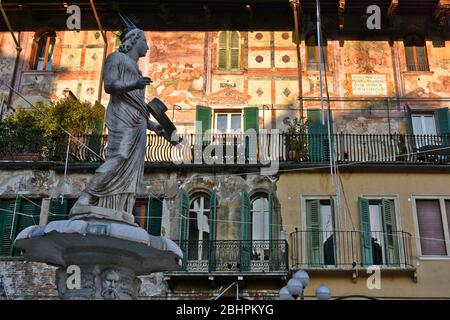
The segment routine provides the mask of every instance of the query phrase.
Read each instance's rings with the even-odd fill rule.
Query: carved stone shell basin
[[[181,249],[174,242],[167,238],[159,236],[153,236],[149,234],[142,228],[112,221],[103,220],[95,221],[73,220],[52,221],[47,226],[32,226],[23,230],[16,238],[16,246],[24,251],[24,257],[29,260],[39,262],[44,262],[51,265],[62,267],[66,267],[70,265],[90,265],[95,264],[125,267],[133,271],[136,276],[149,274],[155,272],[179,270],[182,255]]]

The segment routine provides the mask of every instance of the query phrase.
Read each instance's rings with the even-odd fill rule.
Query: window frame
[[[436,121],[435,115],[432,113],[413,112],[411,115],[413,126],[413,134],[416,135],[430,135],[429,133],[425,133],[417,134],[419,133],[414,133],[414,120],[413,122],[414,117],[419,117],[421,118],[421,122],[422,130],[425,128],[427,128],[425,119],[426,117],[430,117],[433,119],[434,127],[434,134],[431,135],[438,135],[438,127]]]
[[[197,240],[198,244],[208,242],[209,244],[210,238],[212,221],[211,220],[211,195],[206,192],[200,191],[189,194],[189,199],[188,216],[189,218],[188,223],[187,240],[188,242],[192,241],[191,236],[191,223],[198,223],[198,211],[193,209],[192,206],[195,201],[200,198],[201,200],[201,207],[200,211],[204,216],[206,211],[207,216],[209,227],[208,238],[204,240],[203,236],[204,230],[198,230],[198,238]],[[195,249],[197,249],[197,259],[190,259],[190,252],[188,248],[188,250],[186,259],[189,261],[202,261],[209,260],[209,255],[210,253],[207,247],[199,246]],[[205,210],[205,198],[209,198],[209,208]],[[192,219],[192,213],[196,213],[197,217]],[[204,255],[206,255],[206,259],[203,259]]]
[[[214,133],[221,134],[238,134],[243,132],[244,119],[242,109],[238,110],[226,110],[216,109],[218,110],[214,110]],[[240,132],[233,132],[231,128],[231,121],[232,115],[239,115],[240,117],[241,127]],[[218,117],[219,115],[223,115],[226,114],[227,116],[227,128],[225,132],[222,132],[218,130]]]
[[[30,70],[38,72],[53,72],[53,58],[55,53],[56,41],[56,32],[50,29],[46,29],[41,32],[36,32],[33,37],[32,50],[30,65]],[[40,55],[41,41],[43,37],[47,37],[46,38],[44,49],[43,64],[41,69],[38,69]],[[51,56],[50,53],[50,49],[53,41],[53,46],[51,52]],[[47,70],[48,64],[50,61],[50,69]],[[51,59],[49,62],[49,56],[50,54]]]
[[[428,57],[428,55],[425,38],[420,35],[416,33],[411,33],[404,36],[404,40],[403,42],[405,53],[406,71],[409,72],[426,72],[430,71]],[[421,39],[423,42],[424,66],[424,70],[420,70],[419,65],[419,60],[417,50],[418,47],[422,47],[417,44],[416,39]],[[411,47],[412,48],[414,64],[414,69],[410,69],[408,63],[407,47]],[[412,46],[406,45],[407,41],[410,36],[412,40]]]
[[[363,194],[358,196],[366,199],[369,201],[375,201],[390,200],[394,202],[396,230],[393,231],[404,231],[402,224],[400,210],[400,199],[399,195],[391,194],[378,195],[370,194]],[[405,257],[405,250],[403,246],[399,242],[398,246],[398,250],[400,265],[402,262],[401,257]],[[383,265],[379,266],[382,268],[386,268],[385,260],[383,260]],[[384,230],[379,230],[385,233],[387,232]],[[361,219],[359,211],[359,215],[358,218]],[[358,229],[360,225],[358,222]],[[360,222],[360,220],[357,221]]]
[[[221,71],[241,71],[241,65],[242,61],[241,56],[242,52],[241,43],[241,35],[239,31],[235,30],[223,30],[218,32],[217,37],[216,70]],[[238,52],[238,58],[237,67],[233,69],[232,62],[232,50],[237,48]],[[220,50],[225,50],[226,54],[225,55],[225,67],[223,68],[219,67],[220,63]],[[236,32],[238,39],[238,47],[233,49],[232,44],[232,37],[234,32]],[[220,38],[223,32],[225,35],[225,48],[220,47]]]
[[[251,241],[270,241],[270,217],[271,211],[269,199],[269,193],[259,192],[258,193],[252,194],[250,197],[250,208],[249,208],[251,223],[250,233],[250,237]],[[255,213],[253,209],[253,204],[256,200],[261,199],[261,198],[266,199],[268,207],[267,208],[267,213],[269,221],[268,228],[269,228],[269,232],[268,239],[256,239],[258,240],[253,239],[253,214]],[[264,234],[265,230],[263,230]],[[263,212],[266,213],[266,211]]]
[[[336,194],[325,195],[322,194],[318,195],[301,195],[300,198],[301,203],[300,206],[301,213],[300,216],[300,224],[301,228],[300,230],[304,231],[308,230],[307,221],[307,201],[319,200],[320,201],[332,201],[336,204]],[[308,265],[310,262],[310,258],[308,250],[308,241],[302,241],[302,251],[301,249],[302,258],[301,256],[302,261],[308,261]],[[335,257],[335,264],[325,265],[321,266],[329,269],[339,269],[338,261],[340,260],[339,253],[339,248],[337,248],[335,243],[334,253]],[[334,234],[336,230],[336,210],[332,210],[333,228],[332,233]]]
[[[411,196],[414,229],[416,237],[416,246],[417,258],[420,260],[430,260],[434,261],[445,260],[450,260],[450,232],[446,212],[445,202],[450,200],[450,196],[445,195],[439,196],[434,195],[430,196],[430,195],[423,196],[417,195]],[[446,243],[446,247],[447,255],[422,255],[421,239],[419,230],[419,226],[417,212],[416,200],[438,200],[440,205],[441,221],[443,225],[444,237]]]
[[[308,71],[319,72],[320,70],[319,66],[318,53],[318,47],[319,49],[317,38],[317,33],[310,33],[305,39],[305,70]],[[325,61],[321,61],[324,63],[324,67],[327,71],[329,70],[328,65],[328,57],[327,46],[328,42],[327,38],[323,35],[322,36],[322,40],[325,40],[321,45],[325,57]],[[309,47],[314,47],[314,53],[315,57],[314,57],[316,69],[313,69],[309,67]],[[314,39],[315,46],[308,45],[308,40],[313,37]]]

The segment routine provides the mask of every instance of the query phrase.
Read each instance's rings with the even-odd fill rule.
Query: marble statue
[[[106,92],[111,95],[106,114],[106,125],[108,130],[106,160],[96,171],[94,176],[89,182],[71,211],[70,216],[83,215],[88,211],[97,216],[112,215],[116,212],[117,220],[132,221],[132,212],[135,202],[135,195],[140,182],[143,176],[147,129],[154,131],[160,136],[164,136],[164,128],[156,122],[149,120],[149,107],[145,101],[144,88],[153,81],[148,77],[142,76],[137,63],[138,59],[145,56],[149,48],[143,31],[131,24],[120,35],[121,44],[118,52],[111,53],[106,60],[104,68],[104,87]]]
[[[43,262],[57,267],[55,281],[60,299],[68,300],[90,299],[109,300],[129,300],[138,298],[141,284],[140,276],[163,271],[173,271],[179,268],[183,255],[181,249],[171,240],[161,236],[150,235],[147,231],[135,224],[132,212],[135,202],[135,195],[143,177],[147,132],[148,128],[169,141],[169,137],[175,146],[178,142],[171,138],[176,129],[165,113],[167,109],[166,105],[155,98],[147,104],[144,97],[144,88],[152,82],[150,78],[142,76],[137,64],[138,59],[146,55],[148,48],[143,31],[138,29],[130,20],[123,18],[127,25],[120,37],[122,43],[118,52],[111,53],[105,62],[104,71],[104,81],[105,91],[111,95],[106,114],[106,124],[108,131],[106,160],[96,171],[70,213],[70,219],[66,220],[51,221],[46,226],[34,225],[21,231],[15,240],[15,246],[23,251],[23,257],[31,261]],[[69,271],[70,266],[78,266],[78,271]],[[150,113],[159,123],[149,120]]]

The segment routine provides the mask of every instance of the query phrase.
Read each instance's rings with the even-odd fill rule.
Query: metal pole
[[[301,9],[299,0],[289,0],[291,7],[293,11],[294,19],[295,31],[296,41],[297,61],[298,83],[298,105],[299,109],[300,119],[303,118],[303,102],[302,79],[302,71],[301,54],[300,47],[301,45],[300,26],[299,20],[301,12]]]
[[[0,124],[3,120],[3,112],[4,100],[5,100],[4,96],[1,97],[0,106]]]
[[[104,47],[100,74],[98,92],[98,96],[97,100],[101,105],[102,94],[103,90],[104,66],[107,54],[108,44],[106,32],[103,28],[99,17],[93,0],[90,0],[90,4],[92,9],[98,26],[104,42]],[[103,133],[105,129],[106,113],[103,122],[102,129]]]
[[[64,190],[66,185],[66,184],[68,164],[69,150],[71,140],[71,136],[69,135],[68,134],[68,139],[66,153],[65,165],[64,172]],[[63,204],[64,200],[64,192],[61,197],[61,205]]]
[[[12,27],[4,9],[3,6],[2,0],[0,0],[0,10],[6,25],[16,45],[16,50],[17,52],[15,62],[14,64],[12,77],[11,82],[11,87],[14,88],[15,86],[15,81],[17,73],[19,60],[20,58],[20,54],[22,50],[20,43],[20,32],[18,32],[18,37],[16,37],[13,31]],[[14,92],[11,88],[9,94],[8,99],[7,108],[10,108]]]

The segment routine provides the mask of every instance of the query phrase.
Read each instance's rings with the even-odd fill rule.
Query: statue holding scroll
[[[104,87],[106,92],[111,95],[106,114],[106,125],[108,130],[106,160],[96,171],[94,176],[88,184],[71,211],[70,216],[75,217],[89,212],[89,216],[100,218],[105,217],[133,222],[132,212],[135,202],[135,194],[143,176],[145,153],[147,138],[147,128],[168,139],[175,128],[170,121],[163,123],[168,120],[164,113],[167,109],[161,101],[155,99],[149,104],[145,103],[144,88],[152,82],[150,78],[142,76],[137,63],[138,59],[145,56],[149,48],[143,31],[139,29],[127,18],[121,17],[127,25],[120,36],[121,44],[118,51],[110,54],[106,60],[104,68]],[[149,115],[156,113],[163,118],[158,119],[162,125],[149,120]]]

